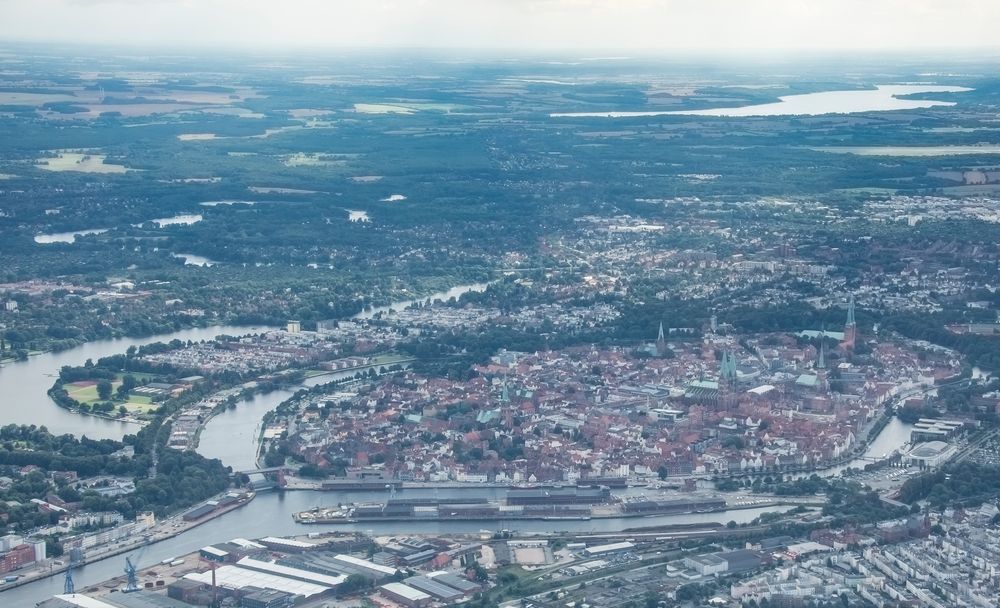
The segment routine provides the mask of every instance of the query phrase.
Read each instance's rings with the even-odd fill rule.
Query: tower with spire
[[[825,344],[826,332],[824,327],[820,333],[820,344],[818,356],[815,366],[816,369],[826,369],[825,356]]]
[[[829,387],[826,362],[825,357],[826,332],[824,326],[820,333],[820,345],[817,360],[814,366],[817,377],[817,385],[822,392],[828,392]]]
[[[659,324],[657,339],[655,345],[658,356],[662,356],[666,351],[666,343],[663,323],[662,320]]]
[[[737,373],[737,367],[735,355],[728,349],[723,352],[720,368],[720,378],[721,382],[730,385],[735,384]]]
[[[737,363],[735,354],[728,349],[723,351],[722,358],[720,365],[720,374],[719,389],[720,403],[725,410],[734,410],[737,404],[735,387],[737,378]]]
[[[854,349],[856,338],[855,305],[854,295],[851,293],[848,305],[846,323],[844,329],[844,336],[842,344],[844,349],[850,351]]]
[[[726,348],[722,353],[722,361],[719,366],[719,405],[728,412],[736,409],[737,403],[736,395],[738,394],[736,387],[736,353]]]

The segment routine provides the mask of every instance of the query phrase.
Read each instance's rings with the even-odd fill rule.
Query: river
[[[300,386],[293,389],[280,389],[264,394],[257,394],[249,399],[237,403],[236,408],[228,408],[210,419],[201,433],[197,451],[207,458],[217,458],[235,471],[243,471],[256,468],[256,458],[259,442],[261,421],[264,415],[292,396],[302,387],[311,387],[343,378],[353,377],[356,372],[352,370],[321,375],[308,378]]]
[[[453,297],[457,299],[462,295],[469,292],[481,292],[485,291],[489,284],[487,283],[475,283],[466,285],[457,286],[446,291],[438,292],[430,295],[426,297],[397,302],[384,306],[375,307],[361,312],[353,316],[354,319],[369,319],[380,313],[397,312],[401,311],[415,304],[438,300],[446,301]]]
[[[872,464],[872,458],[881,459],[886,457],[896,450],[910,443],[910,434],[914,425],[903,422],[897,417],[893,417],[868,446],[861,458],[855,459],[844,465],[833,467],[821,473],[825,477],[839,474],[849,467],[857,469],[863,469],[865,465]]]
[[[102,357],[123,353],[131,346],[139,346],[161,341],[166,342],[174,339],[198,341],[211,339],[220,334],[242,335],[266,330],[266,327],[212,326],[204,328],[196,328],[142,338],[127,338],[93,341],[65,351],[45,353],[30,357],[25,361],[9,363],[0,368],[0,424],[33,424],[46,427],[54,434],[85,435],[92,439],[121,439],[124,434],[137,432],[139,425],[74,413],[57,406],[46,394],[54,382],[61,367],[68,365],[81,365],[88,359],[97,360]]]
[[[42,353],[25,361],[8,363],[0,368],[0,424],[33,424],[46,427],[55,434],[85,435],[92,439],[120,439],[125,434],[135,432],[139,427],[134,424],[73,413],[59,407],[48,397],[47,392],[54,382],[61,367],[68,365],[81,365],[88,359],[97,360],[102,357],[123,353],[131,346],[140,346],[156,342],[209,340],[220,334],[241,335],[265,331],[271,328],[259,326],[231,326],[220,325],[201,328],[193,328],[141,338],[121,338],[89,342],[74,348],[58,352]],[[459,286],[429,296],[432,300],[439,299],[446,300],[470,291],[483,291],[487,284],[472,284]],[[271,402],[271,398],[264,400],[254,400],[254,407],[241,410],[234,417],[253,414],[259,422],[258,410],[261,415],[273,407],[263,407]],[[356,318],[367,318],[379,312],[404,309],[415,301],[407,300],[361,313]],[[330,381],[334,376],[325,376],[315,382]]]
[[[308,525],[294,523],[291,513],[308,509],[320,503],[328,505],[343,502],[385,500],[389,494],[368,492],[322,493],[301,491],[262,494],[246,506],[176,537],[148,546],[139,559],[139,568],[156,564],[165,559],[190,553],[208,544],[226,541],[235,538],[257,538],[267,536],[303,535],[311,532],[355,530],[377,534],[458,533],[477,533],[484,529],[493,530],[516,527],[519,532],[579,531],[584,532],[616,532],[626,528],[670,524],[749,522],[761,514],[792,507],[773,507],[700,514],[657,516],[642,518],[579,521],[453,522],[389,522],[381,523],[369,522],[341,525]],[[0,604],[7,606],[29,606],[62,592],[63,578],[60,574],[0,593]],[[77,590],[123,574],[125,554],[101,560],[75,570],[73,575]],[[408,497],[435,496],[496,496],[499,489],[475,490],[404,490],[401,494]]]

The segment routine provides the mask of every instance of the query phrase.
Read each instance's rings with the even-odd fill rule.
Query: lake
[[[580,112],[552,113],[549,117],[597,117],[616,118],[647,117],[675,115],[737,117],[840,114],[879,111],[906,110],[943,106],[954,106],[955,102],[909,99],[900,99],[899,96],[921,93],[950,93],[972,91],[967,87],[926,85],[877,85],[875,89],[865,90],[830,91],[797,95],[781,96],[778,102],[737,107],[694,110],[616,112]]]
[[[205,257],[194,254],[178,253],[173,253],[172,257],[183,259],[185,265],[189,265],[203,267],[210,267],[219,263]]]
[[[436,300],[446,301],[452,298],[458,298],[465,293],[472,292],[483,292],[488,287],[488,283],[475,283],[473,284],[463,285],[454,287],[446,291],[438,292],[431,294],[427,297],[397,302],[389,305],[376,307],[356,314],[351,318],[358,319],[369,319],[380,313],[397,312],[401,311],[417,303],[421,303],[425,302],[429,299],[432,303]]]
[[[219,200],[215,201],[207,201],[199,203],[199,205],[207,207],[213,207],[221,205],[255,205],[259,201],[239,200]]]
[[[202,220],[203,216],[200,214],[181,214],[170,217],[148,220],[161,228],[174,225],[191,225]]]
[[[1000,154],[1000,145],[955,145],[953,146],[845,146],[813,147],[808,148],[815,151],[846,154],[852,154],[864,156],[904,156],[915,157],[986,154]]]
[[[104,228],[100,229],[90,229],[59,233],[39,234],[34,237],[35,242],[41,244],[64,243],[72,243],[76,241],[79,236],[102,234],[108,232],[108,229]]]

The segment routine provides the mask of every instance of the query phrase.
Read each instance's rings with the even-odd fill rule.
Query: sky
[[[879,50],[996,48],[1000,43],[1000,0],[0,0],[0,41],[17,41],[147,46],[192,47],[218,46],[251,49],[288,49],[321,47],[454,48],[568,50],[698,51],[723,53],[750,50],[856,51]]]

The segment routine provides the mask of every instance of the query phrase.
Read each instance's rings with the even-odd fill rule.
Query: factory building
[[[402,583],[394,583],[383,584],[379,589],[381,594],[385,597],[408,608],[421,608],[432,603],[433,599],[431,595]]]

